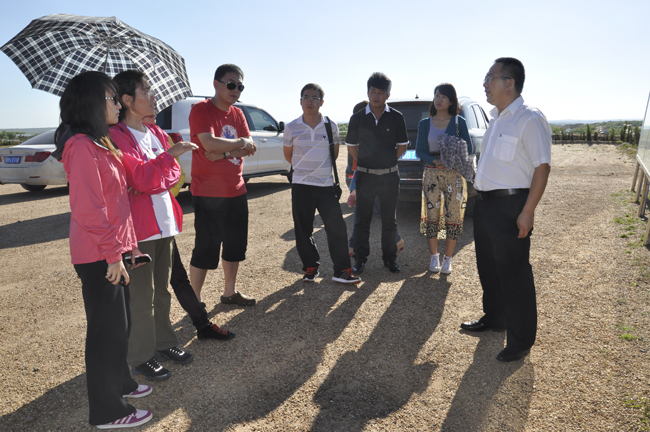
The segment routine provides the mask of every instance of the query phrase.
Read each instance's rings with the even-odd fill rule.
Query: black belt
[[[477,194],[478,198],[482,200],[485,199],[501,197],[519,194],[528,193],[530,189],[526,188],[520,189],[502,189],[487,191],[478,191],[477,189]]]
[[[396,166],[390,168],[380,169],[371,169],[358,166],[357,170],[361,172],[376,175],[382,175],[392,173],[398,171],[398,167]]]

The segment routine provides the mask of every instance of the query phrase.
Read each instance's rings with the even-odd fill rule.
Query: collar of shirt
[[[326,116],[323,115],[319,113],[319,114],[321,117],[321,119],[318,125],[317,124],[315,128],[312,128],[315,130],[322,126],[324,126],[324,123],[328,123],[327,122]],[[298,123],[307,127],[311,128],[311,126],[310,126],[304,122],[302,114],[299,118]]]
[[[375,119],[376,126],[378,124],[378,120],[372,111],[371,111],[369,103],[367,103],[365,111],[366,115],[370,113],[372,113],[372,114]],[[390,112],[390,109],[388,105],[386,103],[383,111],[386,112]]]
[[[507,107],[500,113],[498,112],[498,108],[493,108],[490,112],[491,117],[497,119],[507,111],[513,114],[524,104],[524,101],[522,96],[520,96],[516,99]]]

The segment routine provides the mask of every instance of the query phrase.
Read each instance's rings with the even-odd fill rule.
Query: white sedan
[[[51,130],[36,136],[19,145],[0,149],[0,184],[20,184],[25,189],[32,192],[42,190],[48,185],[67,185],[67,180],[63,165],[50,155],[55,150],[54,137],[55,130]]]

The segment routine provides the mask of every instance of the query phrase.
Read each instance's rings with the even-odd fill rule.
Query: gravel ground
[[[150,431],[442,431],[636,431],[646,425],[642,403],[649,398],[647,336],[649,317],[648,250],[638,243],[644,229],[629,191],[635,162],[612,146],[565,145],[552,147],[554,164],[546,194],[538,208],[531,255],[538,293],[539,324],[538,341],[526,360],[504,365],[493,359],[504,345],[505,333],[487,332],[476,336],[460,333],[458,323],[481,315],[481,291],[476,269],[471,217],[458,243],[453,272],[447,277],[427,272],[429,257],[425,239],[418,234],[419,203],[403,203],[398,210],[398,225],[407,247],[397,258],[404,271],[395,276],[382,267],[378,221],[373,221],[371,255],[361,285],[352,288],[331,282],[331,264],[319,218],[315,236],[323,254],[322,275],[315,284],[302,283],[290,212],[290,188],[283,176],[254,179],[249,183],[250,230],[248,259],[241,268],[237,288],[259,300],[254,308],[241,308],[217,304],[222,284],[222,271],[210,272],[203,292],[212,320],[238,334],[230,343],[197,341],[190,320],[174,300],[171,317],[182,345],[197,358],[188,366],[170,365],[174,377],[154,385],[154,394],[134,402],[137,407],[154,411],[154,420],[139,429]],[[0,291],[0,364],[3,384],[0,388],[0,431],[77,431],[96,430],[88,425],[84,365],[85,319],[79,281],[69,261],[68,236],[69,212],[67,188],[49,188],[39,193],[26,193],[17,185],[0,186],[0,256],[3,267]],[[179,199],[185,212],[184,231],[177,239],[186,266],[193,246],[193,216],[189,192],[182,192]],[[353,215],[342,201],[349,233]]]

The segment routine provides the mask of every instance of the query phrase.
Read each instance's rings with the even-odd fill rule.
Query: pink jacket
[[[110,264],[120,261],[124,252],[129,252],[138,246],[126,190],[126,176],[125,169],[121,161],[104,148],[95,143],[84,134],[76,134],[66,142],[62,157],[69,184],[69,199],[71,211],[71,218],[69,239],[72,264],[92,263],[105,260]]]
[[[181,173],[180,167],[174,158],[166,151],[151,160],[148,160],[142,152],[135,138],[124,123],[120,122],[110,128],[110,135],[113,141],[120,149],[124,155],[122,160],[126,169],[127,184],[131,187],[128,195],[131,206],[137,239],[143,240],[160,233],[150,195],[158,194],[169,190],[179,181]],[[166,150],[170,148],[167,134],[157,126],[144,124],[158,139]],[[183,212],[180,206],[172,194],[170,194],[175,218],[179,232],[182,231]]]

